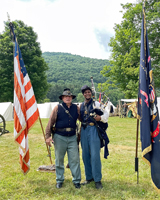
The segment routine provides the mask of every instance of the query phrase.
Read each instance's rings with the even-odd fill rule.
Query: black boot
[[[95,180],[93,178],[89,180],[84,181],[86,182],[81,183],[81,185],[85,185],[90,183],[91,182]]]
[[[103,187],[101,181],[97,182],[95,182],[95,185],[96,189],[102,189]]]

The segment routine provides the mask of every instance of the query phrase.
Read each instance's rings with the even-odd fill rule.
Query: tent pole
[[[120,108],[121,110],[120,99],[119,101],[119,118],[120,116]]]
[[[45,143],[47,148],[48,154],[48,155],[50,159],[51,165],[52,163],[51,154],[49,150],[48,145],[47,146],[46,141]],[[40,117],[39,118],[39,119],[41,126],[44,138],[45,141],[45,136],[44,131]]]

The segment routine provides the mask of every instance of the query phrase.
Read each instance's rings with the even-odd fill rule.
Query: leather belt
[[[56,128],[56,131],[61,132],[68,132],[75,131],[75,128]]]
[[[89,126],[87,125],[94,126],[95,124],[93,122],[89,123],[86,122],[82,122],[82,126]]]

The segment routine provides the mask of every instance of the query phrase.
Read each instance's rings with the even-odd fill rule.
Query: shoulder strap
[[[93,102],[87,107],[88,106],[84,104],[85,112],[87,112],[88,116],[90,114],[89,109],[90,111],[91,106],[93,106]],[[84,114],[85,114],[85,113],[84,112]]]
[[[62,104],[59,104],[65,111],[69,116],[73,119],[73,118],[69,112],[70,111],[66,110]]]

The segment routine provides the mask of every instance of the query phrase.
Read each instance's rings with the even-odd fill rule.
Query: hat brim
[[[60,94],[59,98],[61,101],[63,96],[67,96],[67,95],[61,95]],[[74,95],[69,95],[68,96],[72,96],[72,99],[75,99],[77,97]]]
[[[90,90],[92,92],[91,88],[89,87],[87,88],[86,88],[82,90],[82,93],[83,95],[86,90]]]

